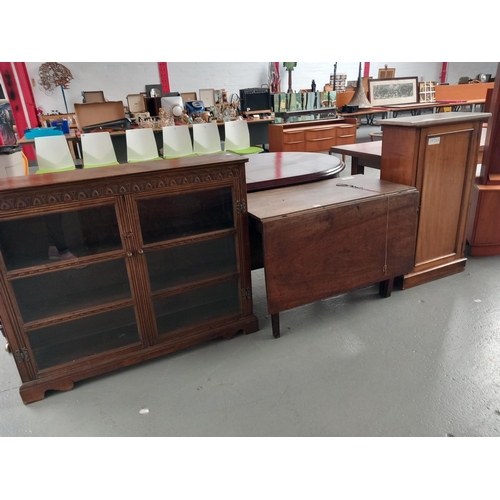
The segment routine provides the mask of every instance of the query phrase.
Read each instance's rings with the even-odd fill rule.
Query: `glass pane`
[[[131,298],[130,286],[124,259],[120,259],[87,266],[81,270],[75,268],[32,276],[11,281],[24,322],[27,322],[119,300]]]
[[[154,308],[157,321],[159,335],[175,331],[180,328],[192,326],[204,322],[240,312],[238,279],[229,281],[198,289],[185,293],[165,298],[154,299]]]
[[[234,227],[233,212],[232,189],[228,187],[219,189],[171,195],[159,198],[141,200],[137,201],[144,245],[151,243],[212,231]]]
[[[8,271],[36,265],[40,265],[60,260],[61,255],[68,251],[77,257],[121,249],[122,246],[114,204],[60,213],[54,213],[21,219],[0,222],[0,247]]]
[[[102,353],[132,344],[140,341],[133,308],[129,307],[47,327],[29,333],[30,343],[39,369],[44,369],[64,363],[75,361],[93,355]]]
[[[157,291],[161,289],[225,274],[233,273],[237,271],[235,240],[234,236],[230,236],[188,245],[184,245],[162,250],[146,253],[148,271],[152,290]]]

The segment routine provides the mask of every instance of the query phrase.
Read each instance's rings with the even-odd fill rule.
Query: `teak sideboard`
[[[245,172],[245,157],[225,154],[126,165],[5,179],[0,184],[0,316],[7,341],[22,380],[20,394],[25,404],[43,399],[46,390],[68,390],[77,381],[181,349],[220,336],[229,338],[240,331],[250,333],[258,330],[258,322],[253,313],[250,270]],[[62,239],[76,259],[49,260],[49,245],[61,244]]]
[[[315,152],[328,151],[332,146],[348,144],[354,144],[356,141],[356,135],[357,123],[355,118],[337,118],[333,119],[329,119],[310,121],[302,121],[269,125],[269,152]]]

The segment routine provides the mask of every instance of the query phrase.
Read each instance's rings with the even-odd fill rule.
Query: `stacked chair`
[[[92,133],[82,134],[81,139],[83,162],[83,168],[91,168],[114,165],[118,165],[118,163],[111,138],[109,132],[96,132]]]
[[[126,130],[127,160],[129,163],[133,163],[145,161],[160,160],[161,158],[158,153],[158,149],[153,129],[149,128],[143,128],[141,129],[134,129]]]
[[[35,137],[35,147],[38,166],[37,174],[50,173],[65,171],[75,170],[75,164],[71,154],[67,140],[64,135],[56,135],[52,136]]]
[[[225,151],[229,151],[235,153],[243,155],[260,153],[264,150],[262,148],[250,145],[250,136],[247,122],[243,120],[237,120],[235,121],[229,121],[224,123],[225,131]]]

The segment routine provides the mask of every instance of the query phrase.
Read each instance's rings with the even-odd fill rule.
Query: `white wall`
[[[157,62],[61,62],[71,71],[74,78],[65,92],[69,112],[73,111],[75,102],[82,102],[81,91],[102,90],[107,100],[122,100],[126,105],[126,95],[145,91],[145,85],[160,83],[159,71]],[[239,94],[239,89],[257,87],[267,83],[268,62],[169,62],[168,67],[171,91],[187,92],[198,91],[203,88],[226,89],[229,97],[233,93]],[[414,76],[429,81],[439,81],[442,67],[440,62],[384,62],[370,62],[370,77],[377,78],[379,68],[383,68],[385,64],[396,69],[396,77]],[[296,91],[302,88],[309,88],[313,78],[319,90],[329,81],[334,67],[334,62],[298,62],[292,76],[292,88]],[[54,110],[65,112],[64,102],[60,88],[55,89],[49,97],[38,86],[38,69],[42,63],[38,62],[26,62],[29,77],[37,83],[33,88],[35,101],[47,114]],[[474,79],[479,73],[496,74],[497,62],[450,62],[448,66],[448,83],[457,84],[460,76],[469,76]],[[357,80],[359,66],[359,62],[337,62],[337,73],[347,73],[347,80]],[[288,75],[281,66],[282,84],[282,92],[288,89]],[[362,74],[364,66],[362,62]]]
[[[160,82],[158,64],[154,62],[138,62],[134,63],[124,62],[59,62],[67,67],[71,72],[74,79],[69,82],[69,89],[65,90],[65,94],[69,112],[75,111],[73,104],[82,102],[81,91],[103,90],[106,100],[113,101],[123,101],[126,105],[126,96],[144,91],[146,84],[156,84]],[[37,105],[43,107],[44,112],[49,113],[53,110],[58,110],[61,114],[65,112],[63,96],[60,88],[55,89],[50,96],[40,89],[38,83],[38,70],[42,63],[38,62],[27,62],[26,65],[29,77],[35,81],[36,85],[33,89],[34,98]]]
[[[493,78],[496,76],[498,62],[452,62],[448,64],[448,76],[447,80],[449,84],[458,83],[459,78],[462,77],[476,78],[481,73],[491,74]]]

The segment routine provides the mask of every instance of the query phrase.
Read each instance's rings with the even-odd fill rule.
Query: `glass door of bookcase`
[[[229,186],[153,197],[139,197],[136,201],[141,229],[142,246],[145,259],[158,335],[160,340],[167,340],[176,334],[211,322],[223,321],[241,314],[240,274],[238,257],[233,195],[233,188]]]
[[[123,247],[118,212],[114,202],[57,212],[49,212],[0,221],[0,265],[4,266],[7,287],[11,287],[15,300],[14,309],[19,317],[31,355],[38,371],[48,369],[119,349],[140,348],[142,344],[137,324],[126,259],[127,255]]]

